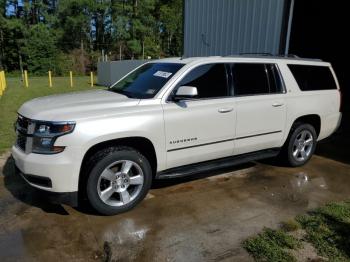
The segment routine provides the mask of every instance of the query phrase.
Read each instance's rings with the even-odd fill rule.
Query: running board
[[[280,151],[280,147],[275,149],[271,149],[249,153],[240,155],[202,162],[188,165],[174,168],[170,169],[157,173],[156,179],[167,179],[183,177],[200,173],[218,169],[226,168],[245,163],[249,162],[277,156]]]

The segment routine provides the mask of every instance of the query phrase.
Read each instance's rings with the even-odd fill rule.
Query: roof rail
[[[286,55],[278,55],[281,57],[294,58],[300,58],[300,57],[294,54],[288,54]]]
[[[323,60],[322,59],[312,58],[306,58],[300,57],[294,54],[283,55],[281,54],[263,53],[240,53],[236,54],[232,54],[228,55],[216,56],[214,57],[223,57],[223,58],[227,57],[238,58],[242,57],[251,58],[262,58],[281,59],[300,60],[304,61],[308,61],[323,62]],[[193,58],[195,57],[188,56],[188,57],[183,55],[180,59],[180,60]],[[203,57],[204,58],[209,56],[197,56],[197,58]]]
[[[294,54],[283,55],[279,54],[263,53],[238,53],[240,54],[231,55],[227,55],[222,57],[238,57],[242,56],[265,57],[277,58],[284,59],[293,59],[299,60],[318,61],[322,61],[322,59],[308,58],[302,58]]]
[[[240,53],[237,55],[253,55],[268,56],[276,56],[271,53]]]
[[[252,55],[267,56],[278,57],[285,58],[283,57],[294,58],[300,58],[300,57],[294,54],[283,55],[281,54],[264,53],[241,53],[238,55]]]

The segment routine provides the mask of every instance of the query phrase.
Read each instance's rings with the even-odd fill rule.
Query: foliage
[[[71,70],[82,75],[95,68],[96,62],[101,58],[102,54],[108,55],[109,59],[157,58],[161,56],[180,56],[182,49],[182,0],[46,0],[17,1],[0,0],[0,67],[9,72],[27,68],[33,73],[39,75],[45,74],[49,69],[58,74],[63,74],[67,71]],[[68,57],[67,64],[61,62]]]
[[[244,248],[253,256],[255,260],[260,261],[292,261],[296,261],[294,257],[286,249],[298,249],[301,245],[297,239],[281,230],[276,230],[265,228],[263,232],[254,237],[248,239],[243,242]]]
[[[57,66],[56,62],[58,59],[58,54],[56,46],[55,38],[46,26],[42,24],[38,24],[31,27],[28,31],[25,44],[21,49],[27,62],[26,66],[29,71],[41,75],[46,74],[50,70],[57,72],[56,68]]]
[[[338,203],[333,203],[304,215],[297,217],[297,221],[301,224],[302,228],[307,232],[307,240],[313,244],[319,254],[319,255],[327,257],[331,261],[350,261],[350,237],[349,239],[350,231],[350,202],[342,202]]]
[[[300,229],[300,224],[296,221],[293,219],[286,221],[281,223],[281,229],[285,231],[286,232],[292,232],[297,230]]]
[[[344,202],[331,203],[323,207],[311,211],[304,215],[297,216],[295,220],[290,220],[281,224],[281,229],[275,230],[265,228],[262,233],[248,239],[243,242],[243,246],[253,257],[257,261],[295,261],[295,259],[288,250],[300,248],[304,241],[311,243],[316,250],[322,262],[324,258],[328,261],[350,261],[350,201],[342,201]],[[292,236],[290,232],[301,229],[306,234],[299,240]]]

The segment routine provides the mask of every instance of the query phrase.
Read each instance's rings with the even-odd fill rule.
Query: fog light
[[[50,138],[41,138],[41,142],[42,146],[47,147],[51,145],[51,143],[52,139]]]

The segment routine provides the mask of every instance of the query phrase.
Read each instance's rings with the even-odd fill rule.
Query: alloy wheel
[[[112,206],[122,206],[126,205],[135,199],[140,193],[142,189],[144,182],[144,175],[142,170],[140,166],[136,163],[132,161],[128,160],[120,160],[113,163],[106,167],[99,177],[97,185],[97,191],[100,198],[105,204]]]
[[[292,152],[293,158],[297,161],[301,162],[304,161],[309,158],[310,155],[312,151],[314,144],[314,139],[312,133],[308,130],[302,130],[296,137],[294,143],[293,142]]]

